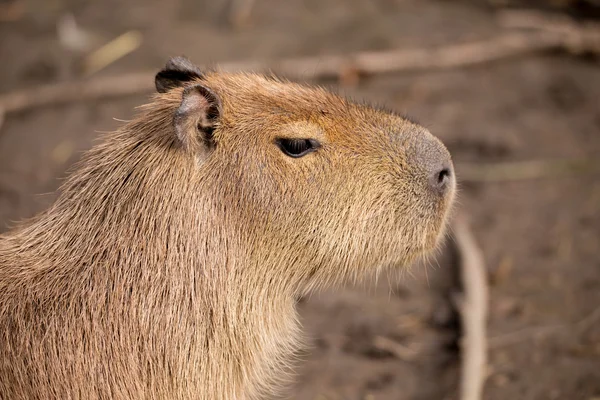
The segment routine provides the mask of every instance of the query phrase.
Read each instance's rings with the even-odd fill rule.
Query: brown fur
[[[214,131],[215,149],[204,153],[182,145],[173,131],[173,116],[182,100],[182,87],[155,95],[151,103],[142,107],[138,116],[88,152],[62,187],[59,199],[46,211],[0,238],[0,399],[84,398],[89,399],[251,399],[270,392],[288,369],[288,361],[300,341],[294,299],[307,290],[355,279],[387,266],[402,266],[434,247],[444,225],[453,194],[438,198],[428,190],[426,173],[414,156],[416,147],[425,146],[433,157],[448,155],[444,147],[423,128],[396,115],[349,102],[327,92],[256,75],[209,73],[201,81],[221,99],[221,116]],[[317,152],[298,159],[287,157],[273,143],[274,137],[316,137],[323,145]]]

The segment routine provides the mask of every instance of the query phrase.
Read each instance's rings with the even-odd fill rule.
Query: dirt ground
[[[127,30],[136,29],[144,35],[141,47],[97,74],[106,76],[161,67],[169,56],[184,54],[199,63],[305,55],[344,54],[350,51],[432,46],[490,37],[502,31],[494,21],[494,9],[478,1],[390,0],[317,0],[295,1],[256,0],[248,25],[233,30],[224,23],[224,2],[137,0],[19,0],[0,3],[0,93],[45,83],[78,79],[84,54]],[[467,213],[484,254],[491,281],[489,332],[491,349],[484,399],[600,399],[600,318],[590,318],[600,307],[600,175],[583,173],[511,182],[461,182],[457,210]],[[407,113],[442,139],[453,154],[460,182],[461,164],[600,157],[600,70],[598,60],[556,53],[521,57],[466,69],[373,77],[353,87],[333,86],[333,90]],[[457,339],[460,328],[450,302],[455,290],[455,257],[446,245],[428,263],[341,291],[317,293],[299,304],[310,347],[300,358],[296,380],[289,388],[289,399],[308,400],[457,399],[458,366],[460,362]],[[13,221],[30,216],[48,205],[68,168],[91,146],[98,132],[115,129],[148,99],[145,95],[42,108],[7,116],[0,130],[0,232],[7,230]],[[91,38],[89,49],[67,50],[57,37],[56,21],[71,12],[80,27]],[[401,354],[392,353],[382,345],[391,341],[406,350]],[[594,2],[570,2],[591,7]]]

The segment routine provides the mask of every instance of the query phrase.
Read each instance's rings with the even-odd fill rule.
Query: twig
[[[531,33],[516,32],[504,34],[490,39],[469,43],[457,44],[431,49],[404,49],[374,52],[361,52],[345,56],[329,56],[293,58],[272,62],[246,61],[221,64],[219,69],[223,71],[250,71],[267,73],[272,72],[285,77],[301,80],[310,80],[338,78],[350,70],[365,75],[424,70],[443,69],[470,66],[525,54],[559,48],[563,45],[562,35],[535,32]],[[96,78],[82,81],[52,84],[6,94],[0,96],[0,105],[8,113],[54,104],[148,92],[152,90],[155,71],[132,73],[115,77]]]
[[[567,16],[544,13],[537,11],[524,11],[506,10],[498,13],[497,18],[500,25],[512,29],[532,29],[557,34],[563,36],[564,48],[569,51],[576,54],[584,52],[600,53],[600,25],[594,22],[580,23]]]
[[[600,307],[598,307],[588,315],[574,324],[561,324],[545,326],[525,328],[517,331],[504,334],[489,338],[489,344],[490,348],[497,348],[515,344],[524,341],[528,340],[534,337],[545,337],[561,333],[568,332],[571,334],[575,331],[577,332],[584,331],[597,321],[600,320]]]
[[[413,361],[417,353],[415,350],[401,344],[391,339],[381,336],[376,336],[374,339],[373,345],[377,348],[381,350],[386,351],[392,354],[399,359],[405,361]]]
[[[473,234],[464,218],[457,218],[454,225],[453,231],[457,248],[460,255],[460,274],[464,294],[458,303],[458,310],[461,317],[463,333],[461,341],[462,360],[460,389],[461,393],[461,400],[479,400],[482,394],[486,373],[487,352],[486,345],[486,325],[488,305],[488,291],[483,256],[475,241]]]
[[[500,24],[513,28],[507,32],[493,38],[474,42],[449,45],[431,49],[403,49],[374,52],[361,52],[344,56],[299,57],[270,62],[248,61],[221,64],[220,69],[224,71],[237,71],[272,72],[289,78],[303,80],[333,79],[359,75],[368,75],[452,68],[471,66],[526,54],[559,49],[577,52],[587,51],[600,52],[600,28],[597,24],[580,26],[568,19],[555,24],[553,19],[539,14],[505,13],[499,16]],[[9,113],[47,105],[139,93],[151,91],[155,71],[133,73],[121,76],[47,85],[28,90],[18,91],[0,96],[0,105]],[[244,5],[243,10],[251,10],[254,0],[233,0]],[[523,31],[525,27],[534,31]]]
[[[84,75],[91,75],[95,73],[137,49],[141,45],[142,39],[142,34],[138,31],[128,31],[107,43],[87,56],[86,57],[83,62],[83,69]]]
[[[83,81],[61,83],[37,86],[35,88],[17,91],[0,96],[0,108],[4,109],[6,113],[17,112],[44,106],[61,104],[69,102],[122,96],[146,92],[150,91],[153,85],[155,72],[127,74],[115,77],[96,78]]]
[[[457,164],[457,174],[460,181],[467,182],[489,182],[512,181],[546,178],[555,178],[580,173],[596,173],[600,172],[600,160],[596,159],[570,159],[566,160],[539,160],[515,162],[506,162],[491,164]]]

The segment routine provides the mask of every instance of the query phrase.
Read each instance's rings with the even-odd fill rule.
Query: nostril
[[[451,166],[446,166],[430,175],[430,184],[432,188],[437,193],[441,194],[445,194],[448,189],[452,186],[452,178],[453,172]]]
[[[448,168],[444,168],[438,173],[437,180],[438,185],[442,186],[450,179],[451,175],[451,173],[449,169]]]

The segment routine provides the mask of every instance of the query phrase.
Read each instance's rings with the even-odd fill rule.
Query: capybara
[[[443,232],[456,187],[450,155],[442,143],[421,126],[391,112],[344,99],[325,90],[254,74],[201,71],[186,58],[176,57],[156,77],[157,93],[135,118],[86,153],[62,186],[58,200],[44,212],[0,236],[0,398],[7,399],[252,399],[271,394],[290,370],[289,360],[302,342],[295,304],[299,297],[314,289],[361,278],[384,268],[400,268],[434,248]]]

